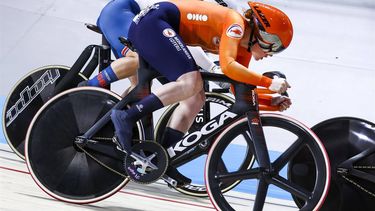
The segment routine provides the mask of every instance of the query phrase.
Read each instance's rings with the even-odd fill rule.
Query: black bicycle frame
[[[253,140],[255,151],[254,153],[258,160],[260,169],[264,169],[266,171],[271,168],[270,160],[267,147],[265,141],[263,131],[259,114],[258,101],[254,86],[234,81],[224,75],[202,72],[202,78],[206,81],[213,81],[228,82],[233,84],[235,92],[235,103],[229,108],[199,128],[199,130],[186,135],[178,142],[167,149],[171,164],[178,166],[189,161],[199,156],[201,152],[197,146],[205,141],[214,137],[228,125],[246,115],[248,120],[250,139]],[[140,67],[138,70],[138,76],[139,84],[130,93],[116,104],[113,109],[123,109],[128,105],[138,101],[151,93],[151,81],[159,76],[158,72],[151,67],[140,57]],[[109,111],[98,121],[83,135],[77,138],[76,144],[85,145],[90,144],[89,140],[93,138],[96,133],[110,121],[110,117],[111,111]],[[147,116],[141,120],[145,131],[146,137],[153,139],[153,131],[152,116]]]
[[[199,145],[208,140],[211,141],[224,129],[229,125],[246,115],[248,120],[249,134],[251,140],[257,140],[252,142],[255,145],[251,148],[259,163],[259,168],[266,171],[271,168],[267,145],[266,144],[260,118],[258,104],[258,99],[255,90],[255,86],[248,85],[236,82],[222,75],[206,73],[202,73],[203,80],[231,82],[234,86],[235,92],[235,103],[229,108],[205,124],[198,130],[192,133],[187,134],[178,142],[167,149],[168,154],[171,160],[171,164],[178,167],[188,162],[197,157],[201,156],[203,149],[200,149]],[[205,144],[210,146],[212,143],[205,143]]]
[[[365,180],[375,183],[375,176],[371,174],[358,170],[354,168],[354,163],[355,163],[375,153],[375,146],[373,146],[346,160],[340,164],[338,165],[337,170],[338,174],[349,175],[351,175],[359,178]]]
[[[74,88],[77,84],[78,74],[80,73],[88,79],[99,65],[98,71],[101,72],[105,68],[110,65],[111,61],[112,61],[111,56],[111,49],[109,44],[100,30],[96,25],[86,24],[87,28],[100,34],[102,34],[102,45],[90,45],[86,47],[67,73],[57,85],[54,90],[53,96],[70,88]],[[110,88],[109,86],[106,88]]]

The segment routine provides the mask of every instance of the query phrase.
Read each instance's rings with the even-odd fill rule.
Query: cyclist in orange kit
[[[197,45],[210,52],[219,54],[220,65],[225,75],[239,82],[265,87],[274,92],[283,93],[290,87],[285,79],[276,77],[272,79],[247,69],[252,56],[257,61],[273,54],[280,52],[289,46],[293,33],[292,25],[288,17],[281,11],[271,6],[261,3],[249,2],[249,9],[242,15],[231,9],[207,2],[195,1],[177,1],[161,2],[153,5],[140,12],[133,20],[129,30],[128,38],[140,56],[171,82],[160,87],[151,94],[125,111],[113,110],[111,115],[121,147],[128,153],[131,149],[132,129],[135,122],[151,112],[173,103],[180,102],[169,123],[170,129],[164,140],[163,146],[167,147],[180,140],[191,125],[195,116],[176,115],[190,112],[182,112],[187,109],[192,113],[197,114],[205,101],[202,85],[202,79],[194,60],[186,45]],[[179,174],[177,170],[170,166],[166,172],[176,175],[178,181],[181,185],[191,182]],[[286,108],[290,106],[290,100],[286,98],[279,106]]]

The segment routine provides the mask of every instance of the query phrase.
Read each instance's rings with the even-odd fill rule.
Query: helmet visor
[[[256,28],[257,29],[255,35],[258,41],[259,45],[266,53],[271,54],[280,52],[285,49],[282,44],[281,40],[280,39],[277,35],[271,34],[265,31],[263,27],[254,16],[255,29]]]

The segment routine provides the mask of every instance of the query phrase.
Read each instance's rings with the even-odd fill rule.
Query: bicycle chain
[[[355,169],[375,169],[375,166],[354,166]]]
[[[365,188],[363,187],[359,184],[343,175],[341,175],[344,179],[351,183],[363,191],[367,193],[371,196],[375,198],[375,193],[373,193]]]
[[[362,186],[356,182],[343,175],[341,175],[342,177],[350,183],[354,185],[366,193],[375,198],[375,193],[374,193],[367,189]],[[375,169],[375,166],[354,166],[355,169]]]
[[[77,145],[80,150],[81,150],[95,161],[100,165],[104,167],[110,171],[124,178],[127,178],[128,176],[122,173],[121,173],[105,164],[105,163],[102,162],[93,155],[91,154],[82,147],[79,145]],[[96,140],[94,139],[99,140],[111,140],[111,142],[113,138],[96,137],[92,139]]]
[[[93,155],[89,153],[89,152],[79,145],[77,145],[80,150],[81,150],[87,155],[95,161],[100,165],[112,172],[124,178],[128,178],[129,176],[119,172],[116,170],[110,167],[104,163],[102,162]],[[111,138],[101,137],[93,137],[92,140],[96,140],[109,141],[116,142],[116,140],[112,140],[116,138],[115,137]],[[131,180],[141,184],[146,184],[148,183],[139,182],[141,181]]]
[[[91,139],[96,140],[110,141],[113,141],[111,140],[115,139],[115,137],[111,138],[105,137],[94,137]]]

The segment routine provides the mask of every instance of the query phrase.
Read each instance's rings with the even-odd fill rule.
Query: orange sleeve
[[[220,65],[224,74],[234,80],[241,82],[258,86],[268,87],[271,85],[272,79],[269,78],[250,70],[246,67],[249,63],[251,56],[243,57],[243,54],[239,54],[240,49],[239,45],[241,38],[234,38],[227,35],[227,31],[234,23],[240,25],[244,31],[244,27],[245,28],[243,19],[236,18],[236,16],[232,17],[230,12],[225,19],[226,23],[224,25],[223,30],[220,41],[219,54]],[[247,62],[247,64],[243,63]]]
[[[247,50],[248,49],[242,48],[244,47],[239,47],[237,52],[237,56],[236,61],[242,65],[246,67],[248,67],[252,56],[250,51],[249,53]]]

